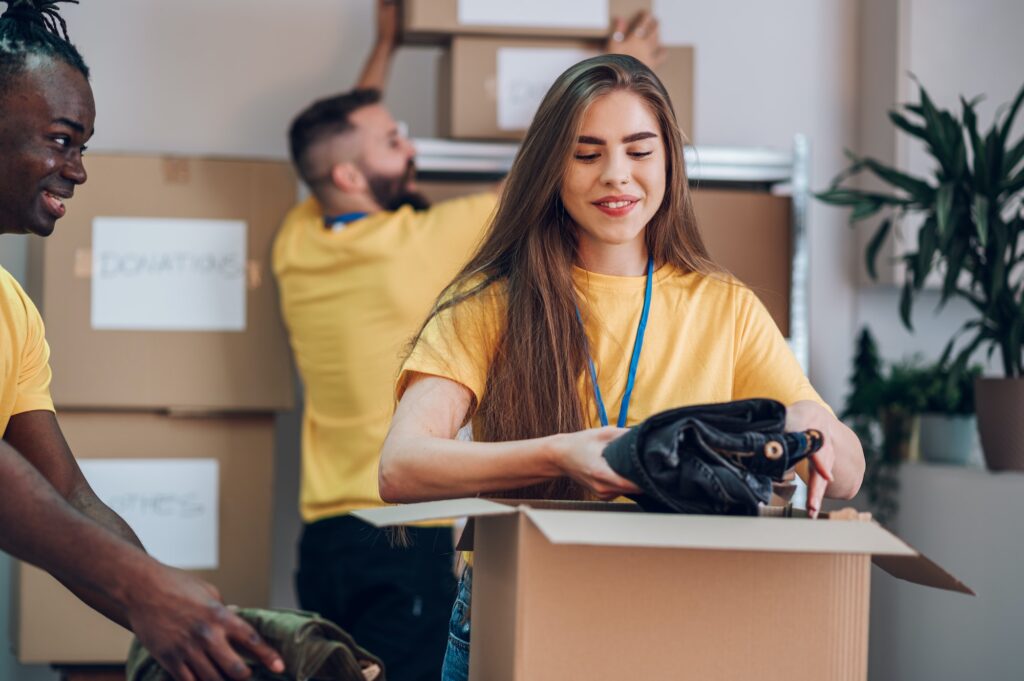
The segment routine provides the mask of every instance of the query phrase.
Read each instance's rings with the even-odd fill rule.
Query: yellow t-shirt
[[[440,203],[426,211],[416,212],[409,208],[373,214],[335,231],[325,228],[321,210],[313,198],[299,204],[287,215],[273,246],[273,268],[278,281],[282,313],[306,394],[302,430],[301,516],[308,522],[382,504],[376,482],[379,456],[394,406],[392,389],[406,347],[429,312],[438,294],[468,259],[484,231],[497,202],[494,194],[481,194]]]
[[[51,375],[49,364],[49,347],[45,340],[43,323],[36,307],[13,277],[4,269],[0,267],[0,437],[5,432],[11,416],[29,411],[54,409],[49,390]]]
[[[626,422],[633,426],[655,413],[674,407],[758,397],[773,398],[787,405],[805,399],[825,404],[810,384],[767,310],[751,290],[728,276],[683,273],[668,265],[655,271],[650,312]],[[447,377],[469,388],[478,403],[483,397],[488,369],[504,323],[504,302],[500,284],[445,311],[431,320],[402,370],[396,387],[399,398],[415,373]],[[581,309],[602,395],[611,425],[617,421],[643,301],[646,276],[626,277],[602,275],[574,268],[574,279],[582,301]],[[587,371],[580,378],[581,400],[590,405],[589,426],[601,425]]]

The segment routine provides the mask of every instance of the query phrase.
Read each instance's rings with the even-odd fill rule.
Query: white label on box
[[[158,560],[172,566],[185,569],[216,569],[218,564],[219,509],[218,505],[219,465],[217,459],[80,459],[79,464],[87,480],[100,499],[122,517],[136,533],[149,553]]]
[[[606,29],[610,26],[609,0],[517,0],[510,2],[499,0],[459,0],[457,16],[458,23],[466,25],[491,25],[525,27],[556,28]]]
[[[235,220],[98,217],[93,220],[92,248],[93,254],[91,321],[94,330],[188,331],[244,331],[246,326],[246,279],[247,223]]]
[[[499,48],[497,52],[497,121],[499,129],[512,131],[527,129],[536,111],[548,90],[559,75],[571,66],[583,60],[597,55],[598,51],[572,48]]]

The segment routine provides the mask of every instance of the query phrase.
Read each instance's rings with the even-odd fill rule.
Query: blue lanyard
[[[359,220],[367,216],[368,212],[352,212],[334,216],[324,216],[324,225],[329,228],[335,228],[339,225],[343,227],[349,223]]]
[[[635,383],[635,378],[647,324],[652,294],[653,270],[653,257],[648,257],[647,270],[643,308],[637,331],[627,376],[627,381],[617,422],[618,427],[625,427],[627,418],[629,404]],[[588,350],[588,360],[590,373],[600,419],[602,426],[609,426],[609,421],[597,378],[595,364]],[[577,306],[577,317],[583,327],[582,317]]]

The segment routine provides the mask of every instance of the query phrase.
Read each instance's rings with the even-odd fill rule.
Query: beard
[[[407,204],[417,211],[425,210],[431,207],[430,201],[421,193],[411,190],[410,186],[415,176],[416,171],[414,162],[410,161],[405,171],[400,176],[390,176],[367,174],[367,181],[371,192],[378,203],[385,211],[395,211]]]

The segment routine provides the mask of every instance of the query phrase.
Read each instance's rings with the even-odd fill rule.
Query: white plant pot
[[[920,454],[923,459],[931,462],[960,465],[967,465],[972,459],[975,440],[976,420],[975,415],[952,415],[933,413],[920,414]]]

